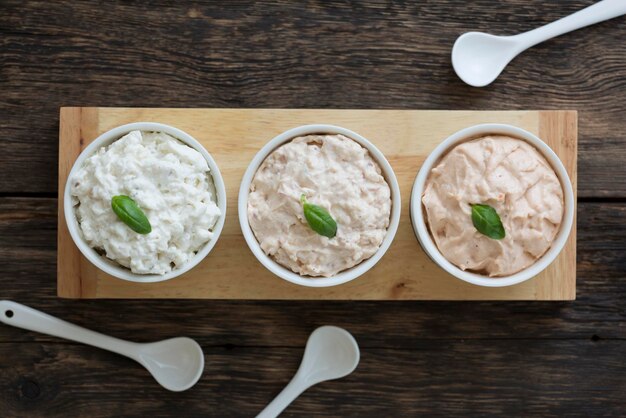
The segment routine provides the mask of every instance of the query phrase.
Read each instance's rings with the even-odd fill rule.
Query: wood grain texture
[[[162,391],[131,362],[107,353],[61,342],[53,338],[0,325],[0,415],[4,417],[78,416],[251,416],[281,388],[297,365],[306,336],[316,326],[335,323],[352,331],[364,350],[363,361],[354,377],[314,388],[287,411],[285,416],[358,416],[363,417],[454,416],[625,416],[623,352],[626,344],[626,146],[626,58],[624,17],[603,23],[540,44],[516,58],[494,84],[481,90],[464,85],[453,73],[448,57],[457,35],[471,29],[511,35],[552,21],[597,1],[490,0],[394,1],[291,1],[173,2],[168,0],[99,2],[2,0],[0,10],[0,297],[13,299],[77,323],[124,338],[147,341],[184,334],[197,338],[207,352],[207,373],[196,388],[178,395]],[[579,189],[577,264],[577,300],[570,302],[347,302],[329,301],[59,300],[56,296],[56,257],[59,106],[106,106],[151,107],[344,108],[507,110],[534,109],[574,109],[579,111]],[[129,368],[131,375],[120,374],[117,368]]]
[[[223,8],[212,3],[136,2],[112,3],[104,13],[97,2],[4,1],[0,7],[0,46],[2,50],[0,116],[4,141],[0,141],[0,164],[13,174],[10,179],[0,177],[0,190],[18,192],[55,192],[58,110],[60,106],[120,106],[302,108],[483,109],[584,109],[580,116],[581,196],[626,196],[626,175],[620,162],[626,158],[625,126],[626,96],[626,49],[620,47],[624,37],[623,19],[610,21],[544,43],[519,56],[496,83],[480,90],[463,84],[452,71],[449,56],[455,37],[468,30],[484,30],[500,34],[512,34],[544,24],[593,3],[589,0],[550,3],[540,0],[513,0],[505,2],[448,0],[444,2],[314,2],[304,5],[287,1],[237,2]]]
[[[626,366],[622,360],[626,353],[626,345],[617,341],[499,340],[473,341],[422,341],[405,350],[362,347],[360,364],[352,375],[339,381],[326,382],[310,389],[292,404],[281,417],[448,416],[602,416],[623,407]],[[263,347],[204,347],[206,367],[203,378],[189,391],[181,393],[168,392],[158,386],[144,369],[130,360],[106,352],[69,344],[22,344],[23,354],[11,367],[2,369],[5,378],[0,382],[0,403],[5,417],[130,416],[165,416],[174,411],[184,411],[184,417],[254,417],[286,385],[300,362],[305,340],[301,338],[294,347],[276,347],[269,350]],[[10,346],[0,343],[0,356],[10,355]]]
[[[564,162],[574,187],[576,183],[576,111],[461,112],[426,111],[359,110],[184,109],[111,108],[61,108],[61,120],[59,185],[61,194],[71,165],[82,149],[100,134],[116,126],[139,121],[152,121],[170,124],[191,134],[209,151],[219,166],[226,185],[227,213],[224,229],[214,249],[202,263],[181,277],[166,282],[146,284],[127,282],[105,275],[77,252],[61,216],[59,227],[58,295],[62,297],[87,298],[300,299],[381,300],[572,300],[576,293],[576,233],[574,228],[563,252],[552,265],[537,277],[519,285],[503,288],[485,288],[462,282],[437,267],[421,249],[415,237],[410,219],[411,188],[420,165],[434,147],[451,134],[463,128],[481,123],[507,123],[524,128],[542,137]],[[313,123],[326,123],[347,127],[371,140],[388,159],[398,179],[402,203],[401,220],[393,244],[379,263],[370,271],[358,279],[344,285],[327,288],[310,288],[294,285],[278,278],[261,266],[247,247],[239,226],[237,204],[240,181],[252,158],[271,138],[292,127]],[[63,214],[63,198],[59,194],[59,213]]]
[[[8,273],[0,275],[0,286],[3,297],[14,299],[63,318],[122,338],[146,340],[170,337],[179,333],[191,335],[207,345],[223,344],[272,346],[293,345],[295,340],[305,338],[310,330],[327,322],[348,328],[363,346],[406,348],[426,339],[508,339],[513,338],[588,339],[595,335],[603,339],[626,339],[626,287],[623,279],[626,273],[626,206],[619,203],[609,204],[583,203],[579,206],[578,277],[578,299],[572,302],[464,302],[418,302],[286,301],[264,302],[255,301],[149,300],[56,300],[55,264],[56,260],[56,199],[0,198],[0,263]],[[29,333],[7,327],[0,327],[0,341],[51,341],[50,337]]]
[[[289,409],[285,416],[449,416],[454,415],[573,416],[621,415],[625,405],[621,396],[626,382],[623,360],[626,336],[626,287],[623,280],[626,269],[626,205],[618,203],[581,203],[578,210],[578,300],[563,303],[517,302],[387,302],[285,301],[279,302],[172,300],[81,300],[60,302],[55,297],[56,199],[0,198],[0,255],[2,296],[22,302],[70,321],[119,337],[144,342],[185,334],[199,341],[206,353],[206,373],[196,388],[178,395],[163,391],[133,362],[102,351],[61,342],[55,338],[4,326],[0,327],[0,408],[5,416],[174,416],[184,411],[186,416],[252,416],[280,390],[298,364],[308,332],[323,324],[334,324],[352,331],[362,349],[362,361],[356,373],[348,379],[317,386]]]
[[[69,108],[60,114],[59,137],[67,138],[67,141],[59,142],[59,164],[58,168],[59,174],[58,185],[59,195],[58,222],[57,247],[66,249],[58,252],[57,261],[57,276],[77,277],[78,280],[58,282],[58,294],[64,294],[81,295],[82,287],[80,264],[80,252],[74,244],[70,235],[63,215],[64,210],[62,197],[65,189],[65,183],[73,164],[67,160],[66,155],[79,155],[84,142],[81,131],[82,108]]]

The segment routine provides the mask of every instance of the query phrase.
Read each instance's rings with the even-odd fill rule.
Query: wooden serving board
[[[178,298],[223,299],[318,299],[351,300],[574,300],[576,292],[576,236],[575,225],[564,249],[555,262],[540,275],[522,284],[504,288],[485,288],[465,283],[444,272],[425,255],[414,234],[409,215],[410,192],[415,177],[424,159],[435,146],[455,131],[479,123],[506,123],[518,126],[536,134],[550,145],[563,161],[576,191],[577,115],[576,111],[438,111],[416,110],[182,109],[150,108],[87,108],[67,107],[60,111],[59,163],[58,296],[72,298]],[[289,128],[310,123],[336,124],[352,130],[368,138],[386,155],[398,178],[402,195],[402,214],[399,228],[393,244],[377,266],[361,277],[347,284],[328,288],[306,288],[289,283],[271,274],[255,258],[247,246],[240,230],[237,213],[237,198],[240,181],[254,154],[270,139]],[[228,204],[225,226],[217,244],[207,258],[198,266],[179,278],[160,283],[142,284],[128,282],[108,276],[96,268],[83,257],[71,239],[63,217],[63,196],[66,179],[73,163],[83,148],[100,134],[116,126],[136,121],[151,121],[169,124],[188,132],[203,144],[219,165],[226,184]]]

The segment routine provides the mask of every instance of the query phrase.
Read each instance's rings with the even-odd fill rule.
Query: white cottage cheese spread
[[[426,211],[428,226],[438,248],[448,260],[462,269],[492,276],[506,276],[520,271],[531,265],[549,249],[557,234],[563,217],[563,192],[559,179],[547,161],[533,146],[522,140],[505,136],[491,135],[463,143],[455,147],[431,170],[422,199]],[[471,204],[486,204],[494,208],[502,221],[506,235],[504,239],[498,240],[492,239],[477,231],[471,220]]]
[[[137,274],[164,274],[185,264],[213,236],[211,231],[221,214],[216,204],[215,190],[207,162],[200,153],[169,135],[161,132],[132,131],[107,147],[103,147],[86,160],[71,182],[71,193],[75,207],[75,211],[84,239],[93,248]],[[145,235],[134,232],[116,216],[111,207],[111,198],[117,195],[126,195],[132,198],[143,211],[151,223],[152,231]]]
[[[378,249],[386,234],[390,219],[391,206],[390,189],[381,173],[381,169],[364,147],[343,135],[308,135],[296,138],[272,152],[263,162],[253,178],[248,199],[248,218],[252,229],[263,251],[280,264],[301,275],[329,277],[354,266],[373,255]],[[315,232],[307,225],[300,199],[304,193],[308,201],[326,209],[336,221],[338,226],[336,237],[330,239]]]

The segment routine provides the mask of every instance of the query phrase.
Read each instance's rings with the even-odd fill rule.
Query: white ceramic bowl
[[[204,147],[190,135],[178,129],[168,125],[150,122],[138,122],[120,126],[103,133],[84,149],[75,162],[69,174],[64,193],[64,212],[66,221],[71,237],[83,255],[92,263],[107,274],[127,281],[147,283],[165,281],[181,275],[195,266],[207,256],[216,243],[222,230],[226,214],[226,194],[223,179],[216,163]],[[203,246],[191,260],[179,268],[163,275],[136,274],[115,262],[99,254],[87,244],[83,237],[72,203],[70,189],[72,177],[80,168],[85,160],[103,146],[107,146],[134,130],[165,132],[201,153],[208,163],[216,192],[217,204],[222,213],[213,230],[213,238]]]
[[[536,136],[529,132],[514,126],[502,124],[481,124],[464,129],[453,134],[436,147],[427,158],[423,164],[417,176],[412,190],[410,210],[414,230],[422,247],[430,258],[443,269],[457,278],[476,285],[490,287],[501,287],[521,283],[535,276],[545,269],[558,255],[564,246],[570,233],[574,217],[574,195],[570,179],[561,161],[551,148]],[[564,194],[564,214],[560,228],[551,247],[542,257],[529,267],[513,275],[493,278],[461,270],[445,258],[438,249],[432,238],[425,221],[425,213],[421,198],[423,194],[426,180],[433,166],[438,163],[441,157],[458,144],[488,134],[502,134],[524,140],[535,147],[546,159],[551,165],[560,180]]]
[[[355,279],[371,269],[382,257],[389,247],[396,233],[400,216],[401,200],[398,182],[391,166],[384,156],[371,142],[354,132],[338,126],[319,124],[300,126],[289,130],[277,136],[267,143],[254,157],[245,173],[241,183],[238,201],[238,208],[240,225],[246,242],[258,260],[270,271],[283,279],[296,284],[311,287],[325,287],[339,285]],[[389,227],[381,245],[375,254],[368,259],[349,269],[343,271],[332,277],[314,277],[302,276],[279,264],[263,252],[250,227],[247,214],[248,198],[251,182],[258,169],[267,156],[278,147],[296,137],[315,133],[334,134],[341,134],[355,141],[368,150],[370,154],[380,167],[385,178],[390,188],[392,204]]]

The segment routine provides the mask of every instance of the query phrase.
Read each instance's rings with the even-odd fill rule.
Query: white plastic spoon
[[[186,390],[193,386],[199,379],[204,369],[204,356],[201,348],[194,340],[184,337],[170,339],[152,343],[137,343],[123,340],[108,336],[80,327],[18,303],[2,299],[0,303],[0,322],[17,327],[71,340],[93,346],[117,353],[135,360],[147,369],[160,385],[169,390],[177,392]]]
[[[539,28],[513,36],[497,36],[480,32],[469,32],[462,35],[456,40],[452,50],[452,62],[455,72],[465,83],[477,87],[482,87],[488,85],[496,79],[512,59],[525,50],[544,41],[581,28],[626,14],[626,0],[603,0],[573,14]]]
[[[360,354],[358,344],[350,333],[344,329],[332,326],[324,326],[315,330],[309,337],[301,364],[297,372],[291,381],[277,397],[259,414],[256,418],[275,418],[304,391],[314,385],[324,381],[342,378],[353,372],[359,362]]]

